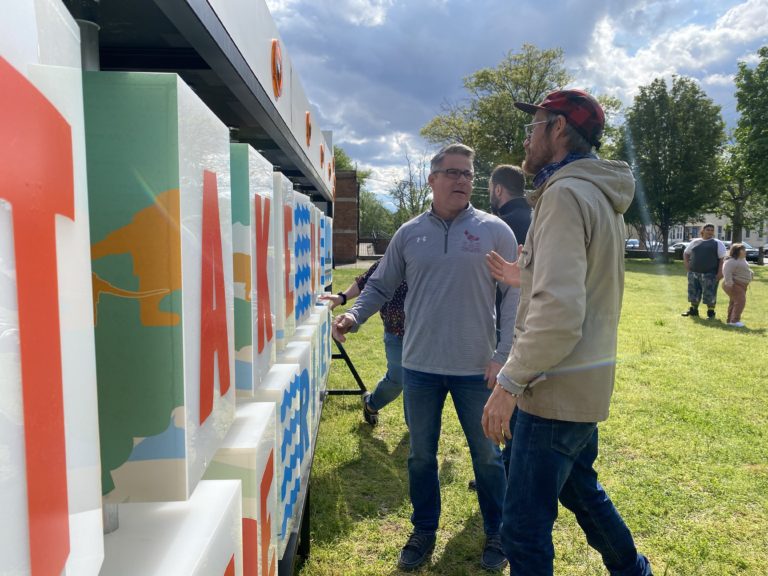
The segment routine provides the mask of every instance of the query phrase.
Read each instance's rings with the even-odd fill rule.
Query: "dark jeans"
[[[382,409],[394,400],[401,394],[403,387],[402,346],[402,338],[392,333],[384,332],[384,342],[387,365],[387,371],[378,384],[368,400],[370,407],[377,411]],[[407,423],[407,413],[406,415],[406,425]]]
[[[552,576],[554,554],[552,531],[558,512],[558,500],[574,514],[590,545],[600,553],[607,569],[612,576],[652,576],[651,567],[646,558],[638,553],[629,530],[598,480],[593,465],[598,453],[598,432],[596,423],[580,423],[550,420],[531,415],[517,408],[515,416],[508,474],[508,484],[503,511],[502,540],[504,551],[510,563],[510,576]]]
[[[413,508],[411,520],[416,532],[434,533],[437,529],[441,510],[441,504],[437,454],[443,408],[447,394],[451,394],[455,409],[469,446],[477,487],[477,495],[484,524],[484,530],[487,535],[499,534],[505,482],[505,475],[499,448],[484,436],[481,420],[484,407],[490,394],[482,374],[471,376],[456,376],[427,373],[406,369],[404,371],[404,397],[410,434],[410,451],[408,462],[410,496]]]

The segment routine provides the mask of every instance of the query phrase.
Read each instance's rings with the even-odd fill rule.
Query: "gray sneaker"
[[[363,411],[363,416],[365,421],[372,426],[376,426],[378,423],[378,412],[369,406],[369,400],[371,396],[371,392],[365,392],[362,397]]]
[[[508,562],[501,545],[501,536],[498,534],[487,536],[481,559],[481,565],[485,570],[494,571],[499,571],[503,569],[507,566]]]
[[[407,542],[400,552],[397,565],[402,571],[411,571],[416,569],[426,562],[430,558],[434,548],[436,539],[435,534],[418,533],[414,532],[409,537]]]

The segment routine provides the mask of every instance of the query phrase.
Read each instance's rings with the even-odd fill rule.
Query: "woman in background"
[[[747,288],[753,277],[753,273],[746,260],[746,251],[744,245],[740,243],[733,243],[730,249],[729,256],[723,266],[723,288],[730,300],[728,309],[727,322],[728,326],[741,327],[745,326],[740,319],[746,303],[746,294]]]

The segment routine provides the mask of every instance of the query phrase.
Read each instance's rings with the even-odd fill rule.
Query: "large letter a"
[[[217,359],[220,393],[222,396],[229,390],[230,382],[227,324],[220,223],[216,174],[209,171],[204,171],[203,188],[201,301],[200,389],[200,425],[206,420],[213,408],[214,380],[214,354]]]

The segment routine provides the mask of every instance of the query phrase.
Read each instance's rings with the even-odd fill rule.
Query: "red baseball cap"
[[[578,89],[557,90],[548,94],[540,104],[536,105],[528,103],[514,102],[515,107],[529,114],[534,115],[538,109],[565,116],[567,122],[592,145],[599,148],[605,121],[604,111],[596,99],[585,91]]]

